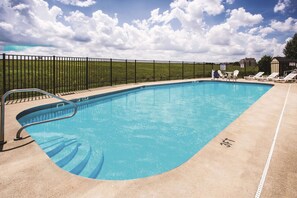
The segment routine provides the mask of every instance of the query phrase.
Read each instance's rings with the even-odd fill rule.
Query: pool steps
[[[40,146],[51,159],[55,162],[57,166],[74,174],[94,179],[96,179],[100,173],[104,162],[104,156],[103,151],[97,152],[92,150],[92,146],[85,144],[84,145],[76,140],[78,139],[72,138],[56,137],[44,142],[39,143]]]
[[[53,157],[54,156],[64,149],[66,147],[76,142],[76,140],[74,139],[69,139],[71,140],[63,141],[56,147],[51,150],[46,152],[46,153],[49,157]]]
[[[51,150],[45,153],[50,157],[52,157],[61,151],[65,146],[65,142],[63,142],[58,145],[58,146]]]
[[[93,179],[97,178],[97,177],[99,174],[102,168],[103,163],[104,161],[104,157],[103,152],[102,152],[99,163],[98,164],[88,177]]]
[[[44,150],[45,150],[49,148],[53,147],[62,143],[63,141],[61,138],[60,140],[52,144],[45,143],[43,146],[40,147]]]
[[[41,145],[49,143],[53,141],[55,141],[59,139],[62,139],[62,137],[58,137],[51,139],[51,140],[39,143],[39,145]]]
[[[59,144],[60,144],[66,140],[60,139],[58,139],[60,140],[52,144],[48,144],[48,142],[45,142],[47,143],[40,147],[44,150],[48,150],[47,149]],[[67,142],[72,141],[77,139],[70,139],[68,140],[67,141]]]
[[[57,165],[62,168],[67,164],[74,158],[78,151],[78,149],[81,144],[79,143],[77,143],[75,147],[72,151],[73,152],[71,152],[63,158],[56,162]]]
[[[91,156],[92,150],[91,146],[87,155],[86,155],[84,159],[71,170],[69,171],[72,173],[78,175],[80,174],[87,164]]]

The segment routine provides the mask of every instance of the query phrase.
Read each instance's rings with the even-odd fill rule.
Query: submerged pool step
[[[77,143],[74,149],[67,155],[63,158],[56,162],[57,165],[62,168],[63,167],[66,165],[74,158],[78,151],[78,149],[81,144],[79,143]]]
[[[55,140],[58,140],[56,141],[49,141],[43,144],[41,147],[43,150],[47,150],[49,148],[59,144],[63,142],[76,141],[76,138],[68,139],[63,138],[59,138]]]
[[[37,144],[42,145],[47,144],[52,142],[55,141],[62,139],[64,137],[56,137],[52,139],[50,139],[50,140],[39,143]],[[42,146],[41,145],[41,147],[42,147]]]
[[[93,178],[93,179],[97,178],[100,173],[100,170],[101,172],[104,161],[104,157],[103,153],[101,149],[99,150],[92,149],[92,153],[90,157],[90,159],[88,163],[81,173],[79,175],[84,177]]]
[[[64,143],[64,139],[60,139],[56,142],[51,142],[51,144],[47,143],[40,147],[43,149],[44,150],[45,150],[51,147],[61,144],[63,141]]]
[[[99,161],[99,162],[95,168],[88,177],[93,179],[97,178],[102,168],[102,166],[104,162],[104,155],[102,151],[101,157]]]
[[[71,139],[69,140],[63,141],[57,146],[50,150],[46,152],[47,155],[52,158],[54,156],[60,152],[66,147],[75,143],[76,141],[75,139]]]
[[[87,164],[91,156],[92,150],[91,146],[89,149],[89,151],[83,160],[72,169],[69,171],[72,173],[78,175],[81,173]]]
[[[98,177],[102,168],[104,161],[104,155],[102,151],[93,150],[89,144],[82,144],[74,138],[70,139],[62,137],[56,137],[44,142],[39,144],[49,157],[55,162],[57,166],[74,174],[94,179]]]

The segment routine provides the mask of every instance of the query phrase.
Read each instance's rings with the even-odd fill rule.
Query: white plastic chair
[[[223,73],[220,71],[222,70],[218,70],[218,75],[219,73],[220,78],[224,79],[225,78],[225,74],[224,76]]]
[[[244,79],[249,80],[256,80],[260,78],[261,78],[261,76],[265,73],[263,72],[259,72],[255,75],[253,75],[245,76]]]
[[[295,81],[294,78],[296,78],[297,74],[297,73],[292,73],[288,74],[285,78],[281,79],[283,78],[275,79],[274,82],[290,82]]]
[[[278,72],[274,72],[272,73],[268,76],[266,77],[262,77],[258,78],[258,80],[262,81],[266,81],[264,80],[269,81],[275,80],[278,76],[280,74]]]
[[[234,70],[233,75],[233,80],[236,81],[238,77],[239,71],[240,70]]]

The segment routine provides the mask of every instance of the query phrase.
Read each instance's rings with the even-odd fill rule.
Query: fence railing
[[[51,93],[64,95],[73,93],[76,91],[105,86],[111,86],[119,84],[123,84],[154,81],[184,79],[210,77],[212,68],[216,70],[220,68],[219,64],[212,63],[165,61],[131,60],[99,58],[79,57],[45,56],[2,54],[0,56],[0,92],[2,96],[7,91],[13,89],[38,88]],[[236,69],[240,70],[240,75],[245,75],[254,73],[259,69],[256,67],[250,67],[242,68],[231,64],[227,64],[227,71],[232,71]],[[36,98],[41,96],[37,93],[16,93],[7,99],[12,100],[23,98]]]

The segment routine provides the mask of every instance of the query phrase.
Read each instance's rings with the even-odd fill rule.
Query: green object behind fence
[[[158,61],[149,61],[133,60],[75,57],[45,56],[13,55],[11,54],[2,54],[0,58],[0,92],[2,96],[7,91],[12,89],[29,88],[38,88],[54,94],[70,94],[76,91],[89,89],[99,87],[130,83],[170,80],[210,77],[212,69],[218,70],[220,66],[219,64],[210,63]],[[231,64],[227,64],[227,71],[232,71],[236,69],[240,71],[240,76],[252,74],[258,72],[258,67],[248,67],[245,69]],[[40,96],[35,93],[19,93],[11,96],[8,100],[13,100],[23,98],[35,98]]]

